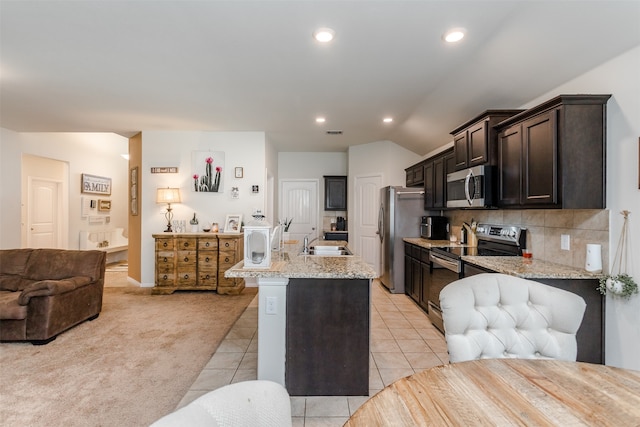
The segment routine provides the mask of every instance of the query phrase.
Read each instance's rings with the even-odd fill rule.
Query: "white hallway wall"
[[[21,205],[22,201],[20,181],[23,153],[66,162],[69,166],[69,222],[68,233],[69,249],[78,249],[79,231],[93,228],[80,215],[81,197],[88,196],[80,192],[80,177],[83,172],[112,178],[112,194],[108,197],[90,196],[94,198],[107,198],[112,200],[111,221],[108,227],[120,227],[127,228],[128,202],[128,162],[120,156],[128,151],[128,139],[112,133],[19,133],[1,128],[0,141],[0,175],[2,183],[0,193],[0,248],[21,248]]]
[[[143,217],[141,233],[141,286],[154,287],[154,276],[155,252],[153,234],[162,233],[166,227],[165,213],[167,205],[158,205],[155,200],[157,187],[177,187],[181,189],[182,203],[172,205],[175,220],[189,220],[195,212],[201,223],[217,221],[222,228],[227,214],[242,214],[244,223],[248,221],[255,209],[265,209],[266,159],[267,150],[264,132],[218,132],[196,131],[142,131],[142,153],[140,206]],[[193,183],[192,151],[221,151],[225,153],[224,182],[224,193],[197,193],[192,191]],[[160,174],[151,174],[151,167],[170,167],[178,167],[178,173]],[[231,199],[231,189],[235,185],[240,190],[240,198]],[[243,167],[243,178],[234,178],[234,167]],[[255,194],[251,192],[252,185],[259,185],[260,192]]]
[[[319,200],[318,217],[318,235],[315,237],[320,237],[322,229],[322,218],[324,214],[324,175],[347,175],[347,163],[348,161],[346,152],[280,152],[278,155],[278,180],[291,179],[314,179],[318,180],[318,196]]]
[[[640,79],[637,74],[640,67],[640,45],[633,49],[552,90],[527,104],[523,108],[528,108],[559,94],[568,93],[590,93],[613,94],[607,105],[607,208],[611,211],[610,218],[609,265],[612,265],[622,226],[622,216],[618,213],[623,210],[631,211],[629,241],[634,250],[629,272],[638,284],[640,281],[640,199],[639,180],[640,94]],[[640,295],[635,295],[629,302],[606,296],[606,364],[640,371]]]

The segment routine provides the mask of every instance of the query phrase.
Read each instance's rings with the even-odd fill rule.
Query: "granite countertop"
[[[531,259],[515,256],[499,256],[495,257],[485,256],[461,256],[464,262],[492,270],[497,272],[511,275],[523,278],[532,279],[599,279],[602,274],[595,274],[582,269],[541,260]]]
[[[268,269],[243,269],[243,260],[225,272],[225,277],[248,278],[324,278],[347,279],[372,279],[378,277],[376,273],[370,265],[366,263],[358,256],[324,256],[302,255],[299,245],[287,245],[284,251],[273,251],[271,255],[272,266]],[[333,246],[346,246],[346,241],[327,241],[321,240],[311,243],[316,245]]]
[[[435,247],[466,247],[469,245],[461,244],[456,242],[452,242],[449,240],[430,240],[422,238],[403,238],[403,241],[412,244],[428,249]]]
[[[527,259],[517,256],[485,256],[465,255],[461,257],[464,262],[501,273],[529,279],[599,279],[602,274],[595,274],[582,269],[541,260],[531,259]],[[419,238],[403,238],[405,242],[410,243],[428,249],[435,247],[467,246],[445,240],[430,240]]]

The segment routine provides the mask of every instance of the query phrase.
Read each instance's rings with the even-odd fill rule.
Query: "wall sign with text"
[[[87,174],[81,174],[81,192],[86,193],[106,195],[111,195],[111,178],[103,177]]]

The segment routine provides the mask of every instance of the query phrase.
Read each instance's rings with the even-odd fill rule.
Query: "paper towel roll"
[[[597,273],[602,271],[601,244],[587,244],[586,253],[586,260],[585,269],[590,272]]]

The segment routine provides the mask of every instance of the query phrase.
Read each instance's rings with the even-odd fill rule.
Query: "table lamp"
[[[167,228],[164,232],[173,232],[171,223],[173,216],[172,212],[171,203],[180,203],[181,201],[180,193],[179,188],[170,188],[158,188],[157,190],[156,203],[167,203],[167,210],[165,214],[165,217],[167,221]]]

